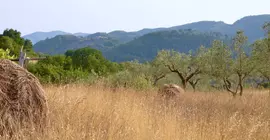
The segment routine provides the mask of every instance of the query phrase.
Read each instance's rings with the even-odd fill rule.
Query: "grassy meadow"
[[[50,122],[44,134],[39,134],[33,133],[29,136],[22,135],[23,139],[48,140],[270,140],[270,98],[267,91],[246,90],[243,97],[233,98],[230,94],[217,92],[213,93],[189,92],[183,94],[181,100],[165,102],[156,97],[156,91],[136,91],[129,89],[119,89],[115,90],[107,89],[100,85],[90,86],[80,84],[78,85],[52,86],[44,86],[50,110],[49,118]]]

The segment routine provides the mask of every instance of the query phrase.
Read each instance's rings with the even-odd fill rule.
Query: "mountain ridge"
[[[120,44],[119,41],[112,38],[106,34],[104,33],[94,33],[96,34],[91,34],[84,37],[80,36],[76,36],[72,34],[60,35],[58,35],[52,38],[48,38],[45,40],[40,41],[35,44],[33,48],[35,52],[50,54],[52,55],[57,54],[62,54],[66,52],[67,50],[78,49],[87,46],[91,46],[92,48],[104,51],[111,48],[116,46],[116,45]]]
[[[86,36],[90,34],[86,33],[81,33],[83,32],[72,33],[74,34],[58,30],[54,30],[56,31],[43,32],[45,31],[37,31],[30,34],[24,35],[23,37],[24,39],[28,39],[32,41],[33,44],[35,44],[40,41],[58,36],[59,35],[72,35],[85,37]]]
[[[117,39],[125,43],[130,41],[137,37],[153,32],[160,31],[169,30],[190,29],[201,31],[209,31],[220,32],[224,34],[230,35],[234,35],[235,32],[239,29],[243,30],[247,30],[246,28],[247,24],[252,24],[248,26],[261,26],[262,23],[266,21],[270,21],[270,14],[263,14],[259,15],[251,15],[243,17],[237,20],[233,23],[232,24],[228,24],[223,21],[208,20],[193,22],[175,26],[170,27],[150,28],[145,28],[141,29],[141,30],[128,32],[123,30],[117,30],[109,32],[102,32],[108,34],[112,37]],[[51,38],[56,36],[57,35],[61,35],[61,33],[61,32],[67,34],[73,34],[71,33],[60,31],[56,32],[60,32],[60,34],[55,34],[57,33],[51,34],[51,33],[56,31],[50,31],[51,32],[38,32],[40,35],[35,35],[38,33],[36,32],[34,33],[23,36],[26,40],[27,39],[31,40],[34,44],[38,42],[47,38]],[[250,41],[253,42],[255,38],[261,37],[263,33],[257,33],[257,31],[254,35],[254,31],[247,31],[247,36],[251,37]],[[72,35],[78,36],[82,36],[84,37],[90,35],[90,33],[75,33]],[[41,36],[43,37],[34,37],[36,36]],[[248,22],[253,21],[250,23]]]
[[[84,36],[77,36],[70,34],[70,36],[63,35],[59,35],[56,37],[37,42],[33,47],[36,52],[51,54],[62,54],[66,51],[72,49],[77,49],[88,46],[101,51],[111,60],[120,61],[135,59],[147,60],[151,59],[156,52],[161,49],[177,49],[181,51],[187,52],[189,48],[189,50],[195,50],[201,45],[209,45],[210,43],[205,43],[202,39],[207,36],[209,41],[213,40],[217,34],[221,34],[223,36],[231,38],[236,34],[237,30],[243,30],[245,34],[248,38],[249,43],[251,43],[258,39],[264,38],[264,33],[262,27],[265,22],[270,22],[270,15],[264,15],[260,16],[249,16],[238,20],[232,24],[227,24],[221,21],[203,21],[195,22],[183,25],[166,28],[143,29],[136,32],[127,32],[119,30],[110,32],[109,33],[103,32],[99,32],[92,34]],[[180,33],[181,31],[187,32],[191,32],[192,35]],[[137,52],[138,49],[142,52]],[[204,44],[200,44],[201,41]],[[191,36],[195,39],[190,38]],[[181,39],[185,38],[186,40]],[[192,42],[195,41],[195,44]],[[159,42],[160,44],[155,43]]]

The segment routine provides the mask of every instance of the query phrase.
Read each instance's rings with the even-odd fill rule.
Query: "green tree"
[[[77,68],[81,68],[86,70],[87,69],[92,69],[89,67],[91,67],[96,64],[90,64],[89,61],[96,61],[96,59],[103,59],[102,54],[101,52],[95,49],[93,49],[89,47],[83,47],[85,48],[81,48],[74,51],[70,51],[70,50],[65,53],[67,56],[71,56],[73,64],[74,67]],[[95,60],[90,60],[93,59]]]
[[[74,55],[74,50],[67,50],[65,53],[66,56],[68,56],[72,57],[73,53]]]
[[[107,60],[102,54],[101,51],[89,47],[85,47],[75,50],[68,50],[65,54],[67,57],[70,56],[72,60],[72,64],[73,68],[78,69],[82,69],[83,71],[94,72],[99,74],[100,75],[107,75],[107,74],[116,72],[120,69],[120,65]]]
[[[7,36],[11,38],[20,46],[24,45],[24,40],[25,39],[21,38],[21,33],[19,31],[12,29],[6,29],[5,31],[4,29],[3,36]]]
[[[206,59],[205,63],[207,67],[205,67],[204,72],[208,75],[211,80],[211,86],[217,88],[219,87],[219,83],[221,83],[226,82],[226,78],[227,80],[231,75],[232,71],[232,67],[233,63],[232,53],[229,47],[223,42],[219,40],[216,40],[212,42],[212,45],[205,54],[206,58]],[[230,87],[230,85],[227,86]]]
[[[61,69],[67,70],[71,70],[72,68],[72,59],[69,57],[67,57],[63,55],[56,55],[54,56],[47,56],[46,59],[38,61],[38,64],[51,65],[58,66],[56,67],[61,67]]]
[[[192,58],[191,66],[193,67],[197,67],[199,69],[199,73],[195,74],[193,77],[188,80],[188,82],[191,86],[192,87],[194,92],[196,91],[196,88],[198,84],[202,79],[203,78],[207,76],[204,76],[208,73],[206,73],[208,66],[206,63],[207,59],[207,48],[204,47],[206,46],[200,46],[200,48],[191,56]],[[191,54],[193,53],[191,52],[190,52]]]
[[[247,38],[242,31],[238,31],[236,35],[233,39],[233,43],[232,48],[230,48],[220,41],[214,41],[211,48],[210,48],[208,53],[209,59],[208,64],[210,69],[208,69],[208,73],[213,77],[219,80],[222,79],[222,80],[224,84],[224,88],[234,96],[236,96],[238,93],[241,97],[243,93],[243,87],[244,81],[254,68],[254,66],[250,58],[245,50],[247,50],[248,45],[247,44]]]
[[[26,39],[24,42],[24,51],[25,49],[28,53],[29,52],[33,51],[33,47],[32,49],[33,45],[31,41],[31,40]]]
[[[14,51],[13,44],[13,39],[9,38],[11,37],[4,36],[0,36],[0,48],[5,50],[8,49],[11,51]]]
[[[233,90],[227,85],[231,83],[225,82],[226,89],[234,95],[235,96],[239,91],[239,95],[242,96],[243,92],[243,83],[245,79],[254,69],[251,59],[245,51],[247,48],[248,47],[247,42],[247,37],[245,36],[243,31],[238,31],[234,39],[233,40],[233,52],[235,52],[236,57],[234,62],[233,69],[232,68],[233,73],[236,73],[238,80],[237,86],[235,90]],[[226,81],[229,81],[227,78]]]
[[[0,48],[7,49],[7,48],[9,49],[11,54],[16,55],[18,58],[22,45],[23,47],[23,49],[27,52],[27,56],[36,56],[35,52],[33,50],[33,45],[31,41],[29,40],[25,40],[25,39],[21,37],[21,33],[19,31],[12,29],[6,29],[5,31],[4,29],[3,35],[0,36]]]

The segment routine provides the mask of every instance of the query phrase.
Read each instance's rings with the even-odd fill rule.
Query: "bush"
[[[10,55],[10,50],[8,49],[5,50],[0,48],[0,58],[5,59],[13,59],[16,57],[14,55]]]
[[[49,64],[50,65],[42,64],[31,64],[28,66],[28,70],[35,75],[40,79],[41,83],[59,83],[57,84],[64,83],[70,83],[85,79],[88,77],[89,73],[81,71],[82,70],[65,70],[59,66],[57,66]]]
[[[98,78],[100,76],[105,77],[113,73],[117,72],[122,68],[120,64],[111,62],[107,60],[103,57],[101,53],[93,49],[87,48],[84,48],[73,51],[67,51],[66,56],[64,55],[47,56],[47,59],[38,61],[36,64],[29,64],[28,70],[34,74],[39,78],[42,83],[55,83],[59,84],[63,83],[63,84],[67,83],[84,82],[93,83],[93,80]]]
[[[152,87],[152,83],[145,78],[145,77],[141,75],[137,75],[127,70],[125,70],[111,75],[106,78],[106,83],[112,87],[119,87],[123,86],[126,87],[140,90],[147,89],[151,88]]]
[[[262,86],[262,87],[266,88],[270,88],[270,82],[265,82],[267,83],[263,83]]]

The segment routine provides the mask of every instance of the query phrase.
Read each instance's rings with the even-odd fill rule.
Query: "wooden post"
[[[19,63],[19,65],[22,67],[24,67],[24,62],[26,58],[26,53],[23,52],[23,45],[20,52]]]
[[[30,62],[28,61],[35,60],[42,60],[47,59],[47,57],[35,58],[27,58],[26,56],[26,52],[23,52],[23,47],[22,45],[20,52],[19,58],[14,59],[10,59],[8,60],[14,61],[18,61],[18,63],[21,67],[26,68],[28,63]]]

